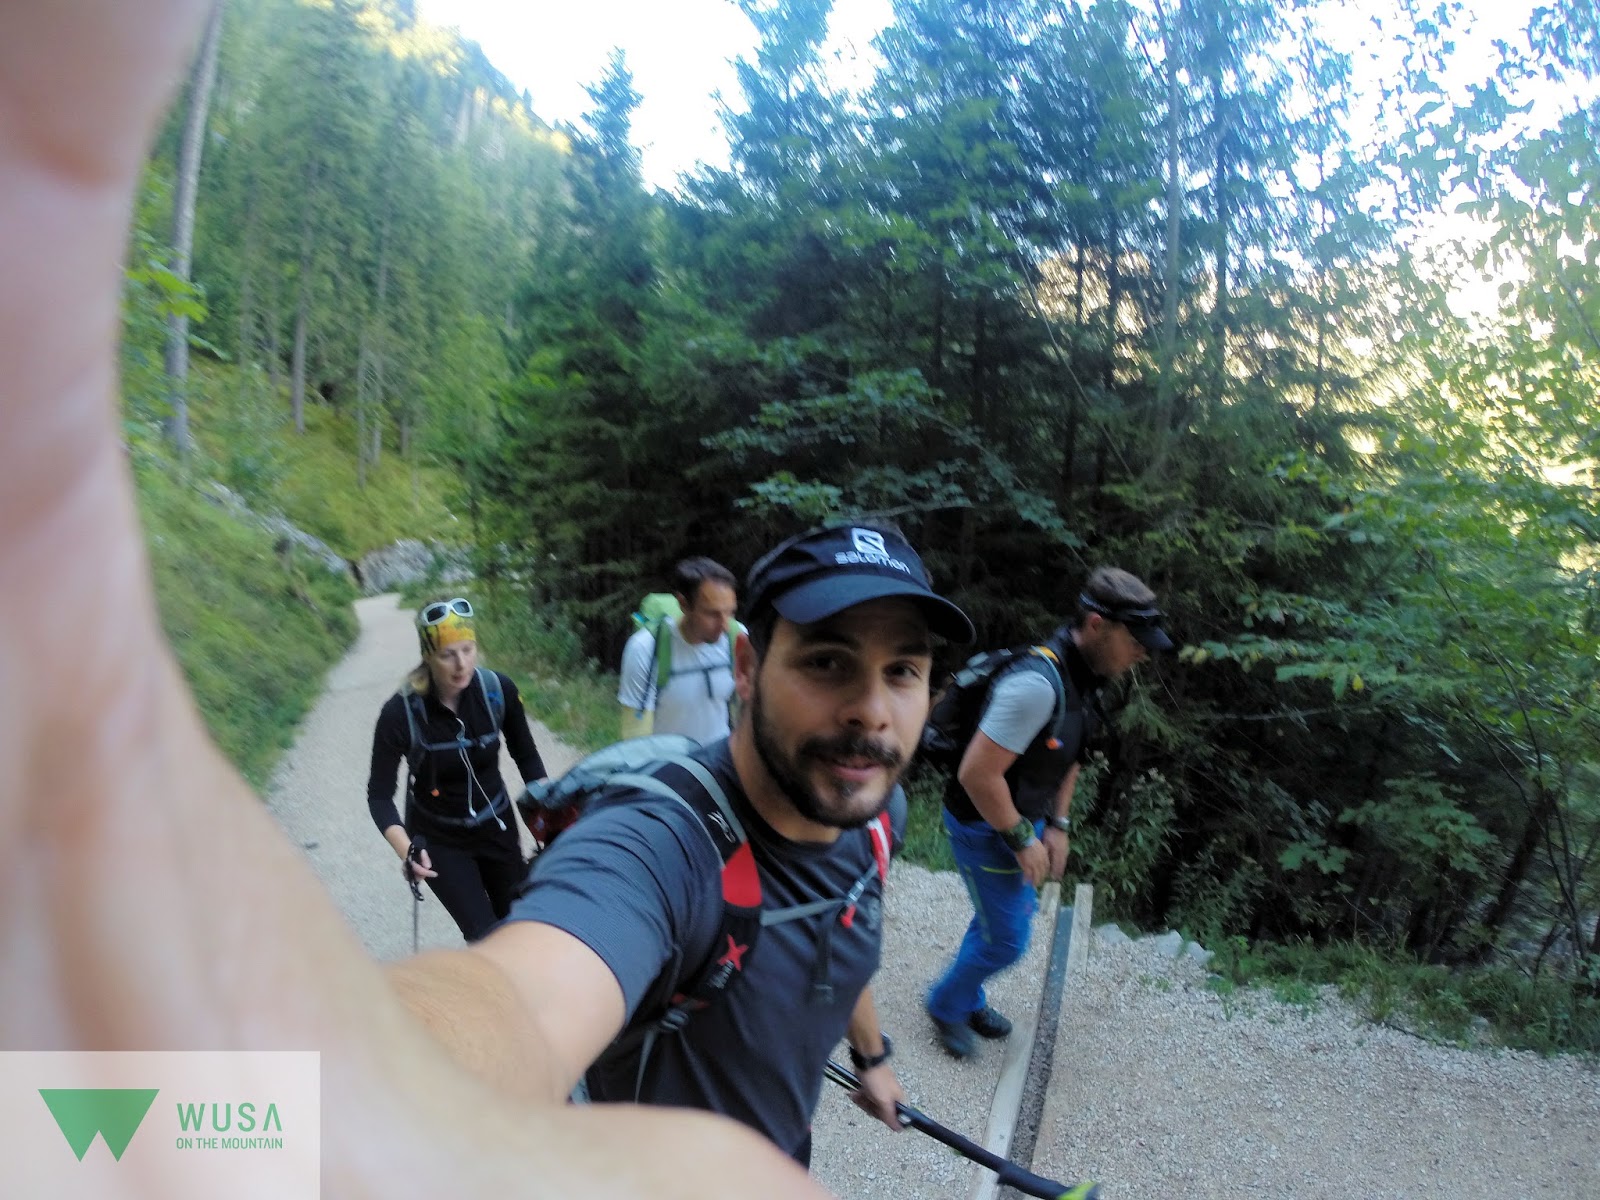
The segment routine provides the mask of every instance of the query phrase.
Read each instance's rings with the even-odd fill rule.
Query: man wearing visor
[[[946,1051],[962,1059],[976,1052],[976,1037],[998,1039],[1010,1034],[1011,1022],[986,1002],[984,982],[1020,959],[1027,948],[1039,883],[1062,876],[1069,851],[1070,811],[1076,780],[1096,723],[1095,693],[1154,652],[1172,650],[1153,591],[1127,571],[1104,566],[1094,571],[1083,588],[1074,624],[1060,628],[1031,653],[1019,654],[991,675],[978,719],[944,796],[944,822],[976,911],[952,964],[928,992],[927,1007]]]

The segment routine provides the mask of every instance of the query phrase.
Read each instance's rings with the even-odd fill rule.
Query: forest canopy
[[[448,469],[484,575],[523,582],[529,604],[570,624],[603,662],[616,655],[629,611],[680,556],[705,552],[740,570],[779,533],[857,513],[899,522],[992,646],[1038,636],[1061,622],[1092,565],[1120,564],[1153,585],[1184,648],[1111,696],[1115,724],[1074,810],[1078,858],[1131,915],[1212,935],[1369,939],[1448,963],[1513,953],[1600,981],[1600,809],[1594,397],[1600,378],[1600,18],[1586,0],[1542,4],[1484,77],[1447,91],[1461,6],[1404,4],[1369,39],[1395,67],[1377,95],[1358,86],[1358,61],[1324,37],[1320,5],[1243,0],[895,0],[875,79],[858,93],[833,86],[824,54],[829,0],[738,0],[758,35],[725,114],[731,165],[699,170],[676,194],[647,188],[629,131],[640,98],[620,53],[590,91],[594,107],[577,128],[551,128],[474,44],[420,22],[406,0],[227,0],[218,29],[214,89],[198,69],[152,159],[129,271],[125,360],[130,438],[148,454],[188,453],[179,417],[198,405],[169,370],[168,327],[201,359],[231,367],[225,474],[270,491],[249,453],[266,429],[303,428],[308,406],[349,419],[359,465],[391,455]],[[186,164],[195,170],[192,265],[177,233]],[[1493,302],[1467,312],[1461,280],[1487,284]],[[1564,99],[1529,116],[1530,87]]]

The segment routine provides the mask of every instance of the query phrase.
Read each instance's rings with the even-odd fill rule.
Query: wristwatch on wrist
[[[1000,836],[1007,847],[1014,851],[1020,851],[1032,843],[1035,839],[1035,830],[1032,822],[1023,817],[1016,825],[1000,832]]]
[[[1064,833],[1069,833],[1071,828],[1070,818],[1065,815],[1057,815],[1049,818],[1048,823],[1049,826]]]
[[[854,1068],[858,1073],[866,1071],[881,1065],[892,1057],[893,1047],[891,1038],[886,1034],[880,1034],[883,1046],[882,1052],[876,1055],[869,1056],[861,1054],[852,1044],[849,1048],[849,1058]]]

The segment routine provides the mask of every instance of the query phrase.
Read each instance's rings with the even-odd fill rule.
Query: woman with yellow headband
[[[513,806],[498,767],[501,735],[526,784],[541,780],[547,775],[514,683],[505,675],[480,667],[471,603],[459,597],[425,604],[416,617],[423,660],[381,711],[375,729],[367,800],[372,819],[401,860],[406,878],[424,878],[469,942],[479,939],[505,914],[524,870]],[[402,759],[409,767],[406,815],[403,823],[394,803],[395,779]]]

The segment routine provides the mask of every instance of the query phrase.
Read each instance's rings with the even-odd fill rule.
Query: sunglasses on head
[[[471,618],[474,612],[471,605],[465,598],[455,598],[450,600],[431,603],[422,610],[419,617],[420,624],[426,627],[436,625],[447,619],[452,613],[460,617]]]
[[[1079,603],[1083,608],[1097,613],[1109,619],[1126,625],[1143,627],[1158,626],[1162,623],[1164,616],[1160,609],[1153,607],[1117,607],[1101,604],[1084,593],[1079,598]]]

